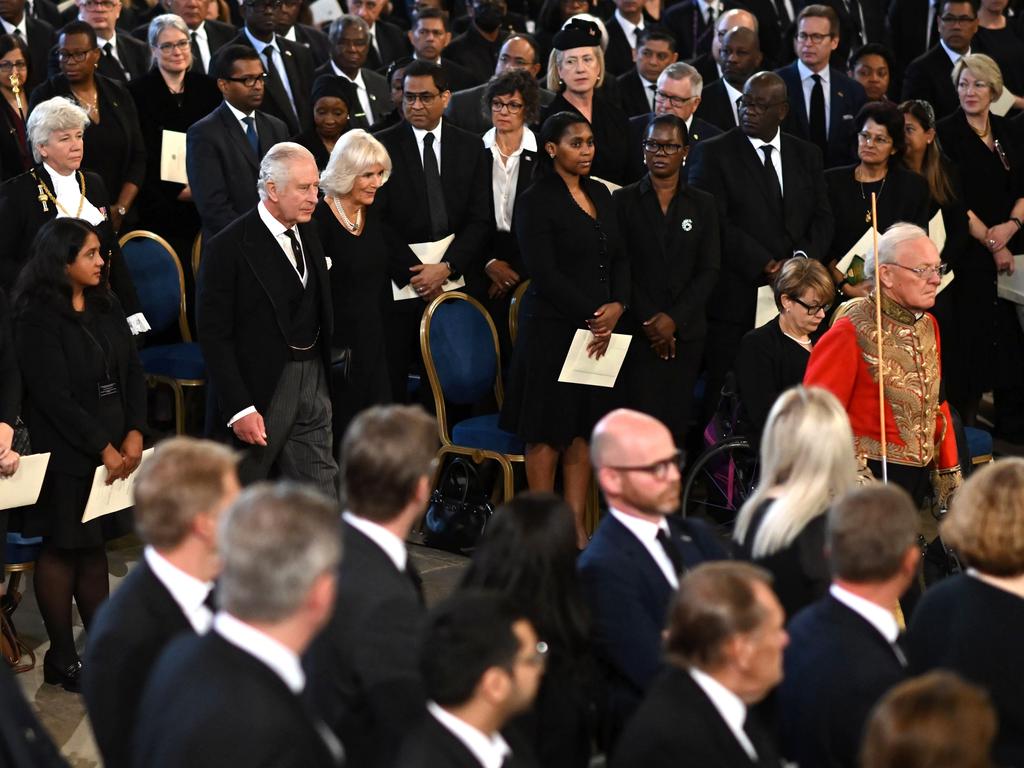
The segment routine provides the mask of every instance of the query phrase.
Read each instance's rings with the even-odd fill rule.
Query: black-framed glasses
[[[168,42],[160,44],[156,47],[163,53],[169,53],[173,51],[184,51],[190,48],[190,42],[187,38],[176,42]]]
[[[681,108],[698,96],[693,96],[683,97],[671,95],[660,89],[655,92],[656,99],[660,99],[669,103],[672,107]]]
[[[673,143],[664,143],[648,139],[641,144],[645,152],[655,155],[661,153],[668,156],[675,155],[683,149],[684,145]]]
[[[831,39],[833,37],[831,34],[821,33],[814,33],[800,32],[795,36],[799,42],[805,42],[809,41],[816,45],[820,44],[827,40]]]
[[[257,83],[265,83],[269,76],[264,72],[257,75],[222,78],[231,82],[239,83],[248,88],[254,88]]]
[[[81,51],[72,51],[65,49],[59,49],[57,52],[58,61],[81,63],[92,52],[98,49],[95,48],[91,48]]]
[[[894,262],[879,265],[882,266],[894,266],[911,272],[923,279],[928,279],[933,276],[940,277],[944,276],[949,270],[949,265],[943,262],[937,265],[917,267],[910,267]]]
[[[88,0],[83,4],[85,8],[92,10],[112,10],[117,3],[110,0]]]
[[[668,477],[670,469],[673,468],[681,472],[681,466],[683,455],[681,451],[675,451],[671,456],[647,465],[631,466],[611,466],[606,468],[624,472],[641,472],[649,474],[659,481],[663,481]]]
[[[939,17],[939,20],[948,25],[965,25],[977,20],[977,16],[971,15],[958,15],[946,14]]]
[[[524,104],[520,102],[503,102],[498,99],[493,99],[491,102],[491,111],[497,113],[504,111],[511,115],[515,115],[521,113],[524,107]]]
[[[866,131],[861,131],[857,133],[857,137],[860,142],[870,145],[881,146],[892,144],[892,139],[884,136],[874,136]]]
[[[430,106],[440,95],[440,93],[431,93],[427,92],[417,93],[405,92],[403,95],[404,102],[409,105],[413,105],[418,101],[425,107]]]
[[[765,101],[758,101],[750,99],[746,96],[741,96],[737,101],[738,107],[745,110],[759,112],[763,112],[771,108],[785,103],[785,100]]]
[[[832,306],[832,303],[822,304],[809,304],[797,297],[793,296],[789,296],[790,299],[804,308],[809,316],[814,316],[820,311],[824,312],[827,315]]]
[[[27,71],[27,62],[22,60],[14,62],[4,61],[0,61],[0,73],[4,73],[6,77],[9,73],[15,69],[23,71]]]

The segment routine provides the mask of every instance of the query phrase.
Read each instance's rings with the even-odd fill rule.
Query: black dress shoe
[[[59,668],[56,664],[51,664],[48,653],[44,658],[43,670],[44,674],[44,681],[48,684],[59,685],[69,692],[76,693],[81,693],[81,679],[82,662],[77,660],[63,668]]]

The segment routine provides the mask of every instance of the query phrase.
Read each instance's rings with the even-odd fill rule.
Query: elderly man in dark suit
[[[136,39],[126,32],[118,34],[117,23],[122,10],[122,3],[118,0],[76,0],[78,11],[78,18],[93,27],[97,36],[97,45],[101,53],[97,70],[99,74],[124,82],[141,76],[150,68],[151,54],[148,44]],[[54,50],[51,54],[51,71],[56,72],[56,55]]]
[[[962,57],[972,53],[985,52],[971,47],[979,26],[977,14],[980,0],[947,0],[938,6],[937,27],[939,38],[938,44],[911,62],[904,73],[902,96],[903,100],[914,99],[925,100],[932,105],[937,119],[941,119],[954,113],[960,106],[956,88],[951,79],[953,68]]]
[[[779,690],[777,707],[784,756],[799,765],[855,768],[864,725],[878,698],[907,677],[907,660],[899,642],[900,631],[892,610],[917,575],[921,554],[917,544],[918,516],[911,496],[897,485],[874,485],[855,490],[837,500],[827,512],[826,545],[833,577],[829,595],[797,613],[789,622],[790,644],[784,654],[785,678]]]
[[[186,161],[189,184],[202,224],[202,234],[206,242],[259,201],[256,186],[259,163],[272,146],[288,138],[288,127],[280,120],[258,110],[264,99],[265,74],[259,56],[251,47],[235,45],[223,50],[217,58],[214,71],[224,102],[209,115],[198,121],[188,129]]]
[[[217,545],[217,524],[221,513],[233,502],[239,490],[235,454],[220,444],[181,437],[160,443],[153,458],[139,469],[134,492],[136,530],[146,545],[141,562],[100,609],[89,634],[83,671],[83,690],[95,738],[108,768],[129,768],[138,707],[146,681],[162,650],[180,633],[204,634],[212,623],[212,587],[220,567]]]
[[[202,636],[183,635],[166,647],[145,688],[139,713],[133,765],[155,768],[222,768],[226,766],[273,766],[277,768],[336,768],[341,765],[342,747],[321,721],[301,701],[306,682],[300,663],[300,656],[330,618],[341,551],[335,503],[306,488],[283,482],[276,485],[262,484],[245,492],[226,513],[220,526],[223,569],[218,582],[218,609],[210,632]]]
[[[674,517],[679,507],[680,481],[680,453],[668,429],[656,419],[635,411],[617,410],[604,417],[595,427],[591,441],[591,460],[610,510],[577,562],[580,576],[593,621],[595,650],[607,673],[607,708],[610,737],[613,741],[662,666],[662,633],[671,596],[679,584],[680,574],[701,562],[726,557],[712,530],[699,521]]]
[[[406,549],[405,540],[422,515],[430,495],[433,462],[438,443],[436,421],[417,406],[378,406],[362,412],[351,424],[341,444],[342,484],[346,507],[341,519],[345,556],[338,575],[339,582],[333,618],[308,651],[304,664],[309,674],[311,699],[329,726],[345,746],[349,764],[372,768],[390,766],[410,723],[420,715],[426,700],[416,658],[424,610],[419,577]]]
[[[285,141],[268,150],[259,167],[259,204],[206,243],[197,289],[197,320],[202,349],[221,418],[246,450],[238,471],[244,484],[266,478],[275,470],[283,477],[310,483],[329,496],[336,496],[337,465],[332,454],[332,413],[328,381],[332,355],[333,320],[327,262],[314,225],[309,224],[318,196],[319,173],[312,153],[297,144]]]
[[[786,83],[790,108],[783,126],[788,133],[815,144],[821,150],[826,169],[856,162],[855,116],[866,101],[866,95],[862,86],[839,69],[830,65],[830,54],[839,45],[839,28],[838,17],[832,8],[822,5],[808,5],[798,15],[796,38],[797,61],[776,71]]]
[[[4,33],[20,37],[29,48],[29,69],[27,83],[22,86],[27,92],[46,79],[49,53],[56,43],[56,34],[54,28],[45,21],[33,17],[26,11],[26,0],[5,0],[0,6],[0,22]]]
[[[360,108],[356,115],[349,115],[349,128],[360,128],[367,129],[385,118],[393,108],[389,86],[384,76],[366,67],[367,57],[370,47],[369,29],[365,21],[358,16],[347,14],[331,22],[328,35],[331,46],[330,59],[315,70],[314,75],[332,74],[351,82],[355,87]]]
[[[635,66],[617,79],[617,87],[622,110],[630,117],[648,114],[654,110],[658,79],[665,68],[676,61],[678,56],[675,50],[675,40],[667,30],[652,25],[637,33],[638,43]]]
[[[782,680],[782,654],[787,642],[784,612],[770,585],[771,574],[750,564],[730,562],[702,564],[682,579],[669,615],[665,646],[667,662],[665,671],[654,683],[644,701],[628,725],[610,762],[610,768],[671,768],[683,764],[712,768],[783,768],[771,736],[751,709]]]
[[[723,74],[722,78],[704,88],[696,115],[724,131],[730,130],[738,126],[738,104],[746,80],[760,69],[763,59],[758,36],[753,30],[742,27],[734,27],[727,32],[720,48],[719,59]]]
[[[235,38],[237,31],[232,25],[219,21],[205,18],[205,6],[202,0],[162,0],[162,7],[168,12],[180,16],[188,27],[193,57],[194,67],[201,66],[203,73],[211,74],[211,65],[214,54]],[[132,32],[133,36],[148,43],[149,22],[135,28]]]
[[[465,276],[469,292],[485,290],[483,275],[486,247],[490,237],[490,158],[484,154],[479,138],[444,121],[441,117],[451,96],[443,69],[435,64],[415,60],[404,71],[404,110],[406,122],[377,134],[392,158],[394,169],[388,183],[379,191],[377,204],[388,227],[391,278],[399,288],[411,284],[420,297],[393,302],[388,323],[388,351],[394,401],[403,402],[406,398],[406,379],[414,360],[419,358],[419,325],[424,303],[442,292],[445,282]],[[422,264],[407,245],[441,240],[449,235],[455,235],[440,264]]]
[[[722,236],[722,272],[708,304],[709,331],[705,357],[708,373],[705,408],[714,408],[725,377],[732,366],[742,336],[754,326],[757,290],[780,268],[783,261],[797,254],[824,260],[832,237],[833,218],[827,197],[821,154],[814,146],[779,130],[788,110],[785,82],[775,73],[761,72],[748,79],[740,105],[740,127],[698,145],[688,158],[690,184],[711,193],[718,203]]]

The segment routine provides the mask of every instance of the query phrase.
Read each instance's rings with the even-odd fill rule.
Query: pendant
[[[871,213],[869,210],[865,215],[865,223],[871,224]]]

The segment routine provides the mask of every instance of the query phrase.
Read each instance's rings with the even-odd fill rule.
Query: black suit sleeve
[[[14,343],[12,323],[9,306],[4,291],[0,288],[0,423],[5,423],[13,427],[20,412],[22,389],[22,385]]]
[[[794,250],[804,250],[809,257],[822,261],[826,260],[834,229],[834,220],[824,177],[823,160],[819,151],[815,148],[805,145],[801,158],[804,164],[806,178],[810,180],[813,186],[812,198],[802,203],[814,207],[814,212],[803,235],[794,242]]]
[[[145,433],[147,422],[147,400],[145,376],[138,353],[127,324],[124,311],[115,299],[114,307],[110,312],[113,329],[122,347],[122,360],[126,367],[123,377],[125,384],[124,402],[125,406],[125,433],[132,430]]]
[[[21,199],[24,191],[20,180],[16,178],[0,185],[0,225],[2,232],[0,239],[0,289],[11,291],[28,254],[19,251],[26,241],[25,235],[26,217],[22,210]]]
[[[780,386],[774,379],[775,366],[774,355],[778,351],[772,343],[772,339],[759,329],[747,333],[741,341],[734,365],[734,369],[739,397],[751,426],[759,434],[766,421],[768,413],[780,391]]]
[[[221,156],[223,149],[220,142],[210,136],[212,126],[208,123],[200,123],[188,129],[186,139],[186,169],[196,208],[201,213],[205,231],[219,232],[243,213],[233,207],[225,172],[229,168]]]

